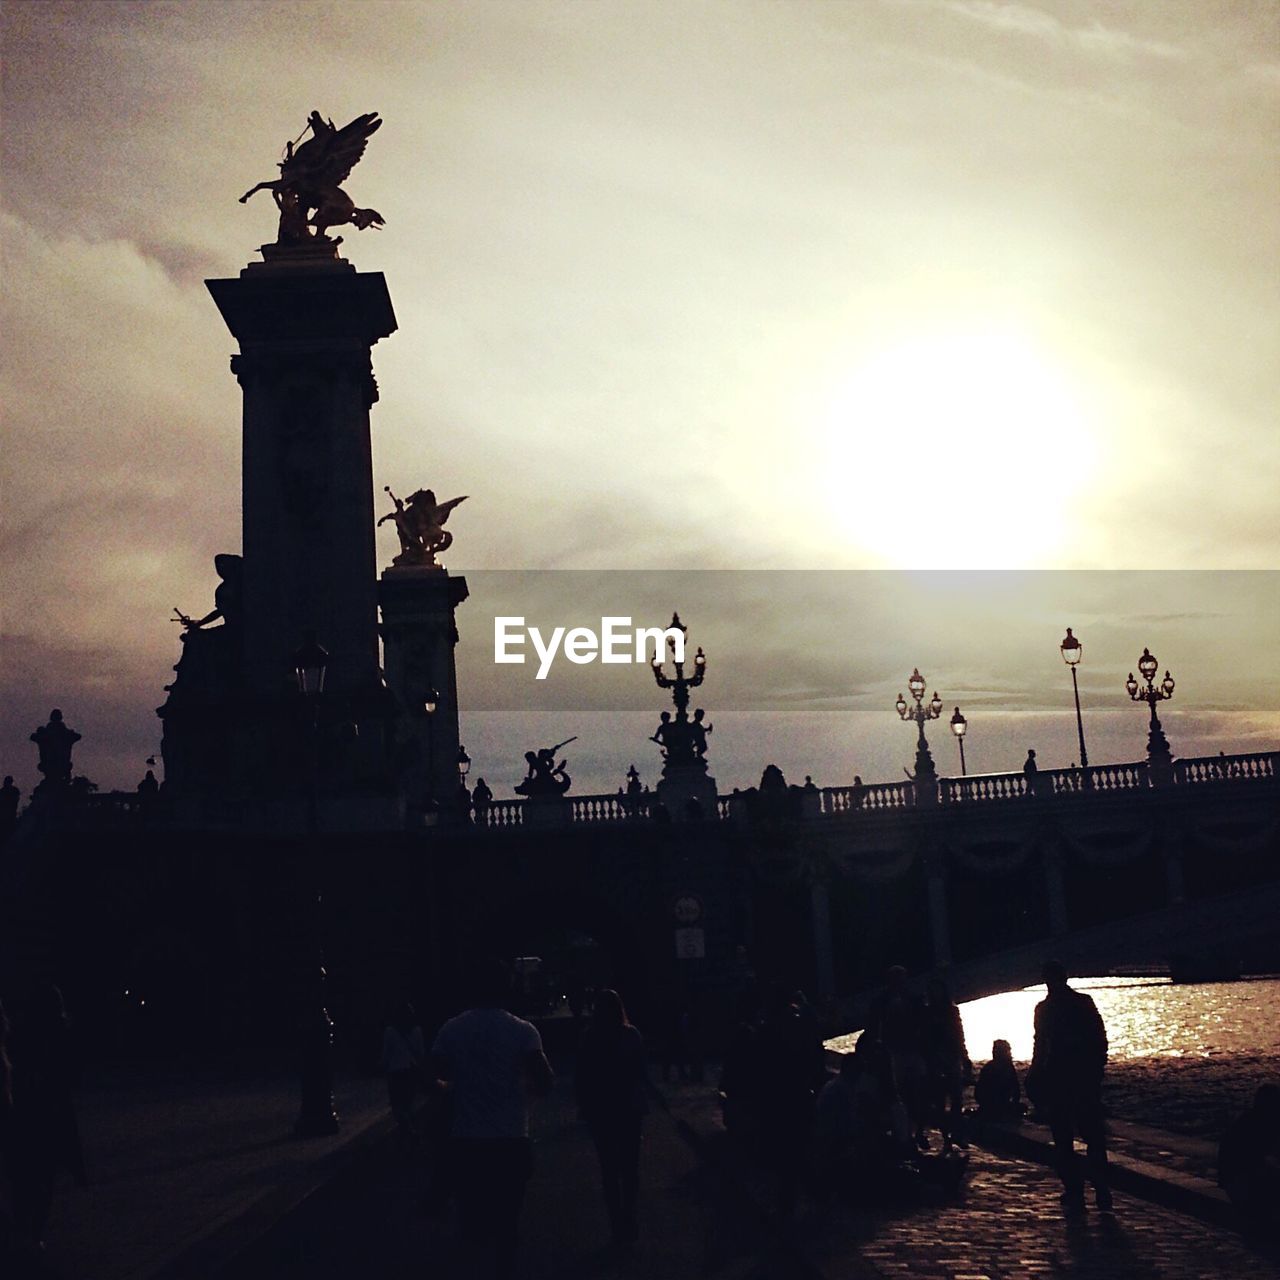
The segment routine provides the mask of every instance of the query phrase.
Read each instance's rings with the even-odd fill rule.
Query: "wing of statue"
[[[463,495],[442,504],[438,504],[436,511],[436,522],[442,527],[446,522],[449,514],[457,505],[466,500],[468,495]]]
[[[363,155],[369,138],[381,125],[382,121],[375,112],[362,115],[328,136],[311,138],[295,153],[294,162],[303,157],[308,176],[319,186],[340,186]],[[314,152],[303,155],[314,147]]]

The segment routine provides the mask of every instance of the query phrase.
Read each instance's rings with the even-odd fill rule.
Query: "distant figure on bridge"
[[[6,775],[0,788],[0,844],[7,838],[16,824],[18,807],[21,793],[14,783],[12,776]]]
[[[1077,1131],[1086,1144],[1088,1176],[1094,1187],[1097,1207],[1105,1211],[1112,1208],[1101,1094],[1101,1086],[1109,1050],[1105,1026],[1091,997],[1069,987],[1065,965],[1052,959],[1043,966],[1043,977],[1049,993],[1035,1008],[1033,1061],[1026,1082],[1028,1098],[1046,1113],[1052,1133],[1058,1171],[1064,1187],[1062,1202],[1069,1212],[1084,1210],[1084,1183],[1074,1151],[1073,1138]]]
[[[1029,749],[1023,768],[1023,772],[1025,780],[1025,795],[1034,796],[1038,793],[1038,768],[1036,760],[1036,753],[1034,749]]]
[[[855,774],[853,782],[848,795],[850,809],[860,809],[865,805],[866,797],[866,788],[860,776]]]
[[[1221,1142],[1218,1159],[1219,1181],[1242,1219],[1245,1231],[1268,1234],[1273,1245],[1280,1233],[1277,1223],[1280,1219],[1280,1085],[1266,1084],[1258,1089],[1252,1106],[1229,1126]]]
[[[992,1058],[979,1072],[974,1093],[979,1119],[998,1122],[1019,1119],[1023,1113],[1020,1084],[1009,1041],[997,1038],[992,1044]]]
[[[483,826],[487,825],[487,814],[494,795],[481,776],[471,792],[471,803],[474,809],[476,825]]]

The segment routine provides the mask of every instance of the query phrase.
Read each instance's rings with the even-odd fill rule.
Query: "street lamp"
[[[1073,634],[1072,629],[1068,627],[1066,636],[1061,643],[1060,650],[1064,661],[1071,669],[1079,743],[1081,768],[1086,771],[1089,766],[1084,736],[1078,688],[1077,669],[1082,657],[1082,644]]]
[[[916,667],[907,683],[915,705],[910,708],[901,693],[894,706],[902,720],[916,722],[918,730],[917,751],[913,779],[917,787],[917,796],[922,791],[927,792],[936,787],[937,774],[924,733],[924,722],[939,718],[942,712],[942,702],[936,691],[928,705],[922,702],[927,683]]]
[[[472,761],[466,750],[464,745],[460,744],[458,754],[458,772],[461,785],[465,786],[467,777],[471,766]]]
[[[322,897],[318,886],[302,884],[300,895],[306,900],[311,936],[303,962],[304,992],[300,1014],[300,1108],[294,1131],[298,1137],[321,1136],[337,1132],[340,1126],[333,1099],[332,1047],[333,1023],[327,1010],[322,925]],[[319,830],[319,711],[329,656],[310,631],[291,659],[298,689],[308,710],[309,774],[308,827],[312,845],[300,866],[314,867],[315,839]]]
[[[1146,687],[1142,688],[1131,671],[1126,682],[1126,690],[1134,702],[1147,702],[1150,712],[1148,747],[1148,760],[1153,772],[1153,781],[1162,782],[1171,777],[1172,767],[1171,750],[1156,711],[1156,703],[1173,698],[1175,682],[1167,669],[1159,686],[1155,685],[1154,679],[1159,667],[1157,660],[1145,646],[1138,663],[1138,669]]]
[[[964,750],[964,737],[967,731],[967,720],[961,713],[957,705],[950,721],[950,726],[958,744],[963,777],[967,775]]]

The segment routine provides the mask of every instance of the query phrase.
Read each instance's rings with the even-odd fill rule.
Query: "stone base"
[[[664,773],[656,788],[656,796],[674,822],[684,821],[699,818],[711,819],[715,817],[718,795],[715,779],[708,774],[704,764],[671,766],[664,768]]]
[[[563,796],[540,796],[527,799],[523,809],[523,825],[526,830],[543,830],[562,827],[569,824],[571,820],[572,806],[568,798]]]

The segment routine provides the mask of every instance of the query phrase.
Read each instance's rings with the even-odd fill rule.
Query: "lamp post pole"
[[[909,775],[915,785],[916,804],[935,802],[937,797],[937,773],[924,732],[924,722],[939,718],[942,711],[941,698],[935,693],[927,705],[922,702],[927,683],[916,667],[908,681],[908,688],[912,694],[914,706],[910,708],[901,694],[894,705],[902,721],[913,721],[917,724],[918,734],[914,775]]]
[[[964,738],[967,731],[967,721],[957,705],[950,721],[950,726],[958,744],[962,773],[962,777],[967,775],[964,747]]]
[[[1059,647],[1064,661],[1071,669],[1080,754],[1080,761],[1086,788],[1089,784],[1089,765],[1084,735],[1077,676],[1077,669],[1082,657],[1082,645],[1069,626],[1065,637]]]
[[[1153,680],[1160,664],[1145,646],[1137,667],[1146,685],[1143,689],[1131,671],[1126,682],[1126,690],[1134,702],[1147,702],[1150,712],[1147,754],[1153,784],[1162,785],[1172,780],[1172,753],[1156,711],[1157,702],[1172,699],[1176,683],[1167,669],[1160,685],[1156,686]]]
[[[439,705],[439,692],[433,687],[426,690],[422,696],[422,711],[426,721],[428,754],[427,771],[428,785],[425,806],[424,820],[429,826],[438,820],[440,799],[438,795],[434,767],[434,718]]]
[[[305,702],[309,744],[308,827],[309,840],[299,864],[307,918],[304,927],[303,985],[299,1032],[300,1108],[294,1131],[299,1138],[337,1133],[340,1123],[334,1106],[332,1058],[333,1024],[327,1009],[323,947],[322,896],[317,877],[308,884],[306,878],[318,854],[319,814],[319,751],[320,707],[329,655],[312,633],[294,655],[294,668],[299,692]]]

